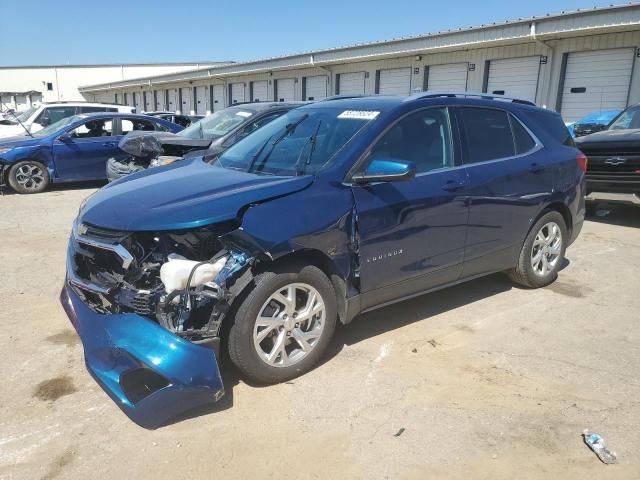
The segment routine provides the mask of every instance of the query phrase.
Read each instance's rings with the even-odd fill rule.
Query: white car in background
[[[3,119],[0,119],[0,139],[11,137],[26,135],[27,131],[31,133],[35,133],[43,128],[60,120],[78,114],[104,112],[113,112],[136,113],[135,107],[113,104],[81,102],[49,102],[29,109],[14,115],[5,113]]]

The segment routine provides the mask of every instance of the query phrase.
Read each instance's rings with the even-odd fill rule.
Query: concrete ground
[[[516,288],[499,274],[364,315],[349,326],[340,328],[323,365],[291,383],[261,388],[247,385],[226,368],[227,395],[218,406],[200,411],[155,431],[144,430],[128,420],[85,371],[81,344],[56,299],[63,281],[65,250],[70,226],[82,199],[94,190],[90,187],[74,187],[28,196],[8,195],[0,198],[1,265],[0,320],[4,333],[0,337],[0,479],[173,478],[347,478],[380,479],[473,478],[640,478],[640,206],[610,203],[592,204],[593,212],[578,241],[568,251],[569,263],[552,286],[534,292]],[[602,465],[580,438],[584,427],[600,432],[619,455],[619,465]]]

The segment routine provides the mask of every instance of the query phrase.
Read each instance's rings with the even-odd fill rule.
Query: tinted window
[[[510,115],[511,124],[515,143],[516,147],[516,153],[521,154],[525,153],[531,150],[535,147],[535,141],[519,121],[514,117]]]
[[[81,106],[83,107],[79,107],[79,113],[85,113],[100,112],[104,112],[108,111],[108,109],[104,107],[90,106]]]
[[[434,108],[421,111],[407,116],[391,128],[376,144],[372,150],[371,159],[390,160],[388,159],[410,161],[415,163],[417,173],[425,172],[451,166],[453,165],[452,157],[451,138],[448,113],[447,108]]]
[[[134,130],[139,131],[155,131],[154,123],[150,121],[142,119],[126,119],[122,118],[121,121],[121,127],[123,135],[128,133]]]
[[[75,138],[94,138],[111,136],[112,132],[112,119],[97,119],[88,121],[69,132],[69,134]]]
[[[74,115],[76,111],[76,107],[68,106],[63,106],[59,107],[46,107],[35,122],[44,125],[49,125],[59,121],[60,120]]]
[[[507,113],[501,110],[481,108],[461,108],[460,111],[463,121],[468,153],[467,163],[473,163],[510,157],[515,155],[514,143]]]
[[[568,146],[575,147],[575,144],[571,135],[568,129],[564,123],[561,116],[557,113],[541,110],[527,110],[526,115],[531,118],[550,135],[561,144]]]
[[[159,123],[155,122],[154,123],[157,131],[165,131],[163,132],[169,131],[169,128]]]

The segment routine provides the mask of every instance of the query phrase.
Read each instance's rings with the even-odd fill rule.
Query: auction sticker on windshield
[[[367,111],[351,110],[347,110],[338,115],[338,118],[345,119],[371,120],[375,119],[379,115],[380,111]]]
[[[237,115],[246,118],[252,116],[252,113],[243,111],[240,111],[235,114]]]

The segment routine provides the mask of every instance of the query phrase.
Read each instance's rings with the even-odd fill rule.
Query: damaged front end
[[[104,229],[85,224],[75,224],[68,247],[67,264],[67,279],[60,299],[83,342],[87,367],[100,384],[128,416],[144,427],[155,428],[181,412],[199,405],[217,401],[224,391],[217,363],[220,327],[235,297],[251,280],[254,257],[225,242],[225,234],[236,229],[234,221],[196,229],[164,232],[122,232]]]

